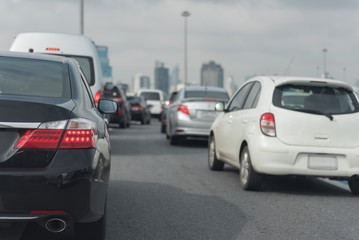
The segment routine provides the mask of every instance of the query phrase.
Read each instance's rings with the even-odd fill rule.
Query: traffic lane
[[[169,185],[144,182],[122,181],[112,181],[110,186],[109,209],[108,240],[123,239],[201,239],[205,240],[210,239],[234,239],[244,226],[246,222],[246,218],[243,212],[236,206],[218,197],[190,193]]]
[[[192,201],[188,201],[184,198],[177,201],[174,208],[162,207],[171,205],[173,197],[166,196],[165,192],[169,192],[170,196],[176,196],[175,192],[180,191],[182,196],[203,196],[207,199],[213,199],[216,203],[216,209],[227,209],[227,204],[231,205],[230,210],[239,214],[230,215],[219,223],[222,229],[217,231],[230,231],[232,239],[339,239],[356,239],[359,232],[355,223],[358,214],[356,210],[357,198],[353,196],[347,191],[319,179],[293,178],[266,178],[264,188],[259,192],[251,192],[243,191],[239,186],[238,171],[226,164],[223,172],[209,171],[207,164],[207,148],[205,143],[196,141],[184,141],[178,146],[171,146],[156,126],[138,127],[134,126],[121,132],[111,133],[112,140],[116,154],[113,155],[110,189],[111,195],[111,206],[122,198],[121,191],[125,191],[130,197],[127,201],[121,201],[121,209],[131,209],[132,215],[128,212],[125,219],[117,223],[121,213],[114,209],[110,212],[108,233],[112,238],[126,236],[122,239],[136,239],[136,233],[140,236],[152,236],[153,232],[145,226],[152,219],[156,220],[161,218],[168,219],[167,215],[176,216],[180,210],[190,212],[186,210]],[[206,209],[199,205],[195,205],[203,208],[196,213],[202,217],[206,229],[198,225],[193,230],[199,229],[195,235],[184,235],[190,239],[196,239],[209,229],[218,229],[218,222],[206,221],[214,216],[213,212],[206,216]],[[172,228],[167,231],[164,227],[155,229],[160,230],[162,235],[155,235],[160,239],[166,239],[170,236],[176,237],[171,234]],[[162,204],[146,204],[150,194],[154,194],[153,199],[163,195],[165,197],[159,200]],[[143,217],[138,211],[144,211],[145,207],[152,208],[143,222]],[[180,218],[177,225],[182,226],[184,220]],[[147,187],[138,187],[131,189],[132,185],[142,185]],[[177,226],[176,217],[172,217],[173,224]],[[172,188],[178,191],[158,190]],[[186,225],[179,229],[185,232]],[[117,228],[122,229],[122,233],[118,232]],[[137,199],[133,204],[131,198]],[[149,150],[153,154],[146,154]],[[123,181],[123,188],[119,187]],[[140,206],[137,211],[136,204]],[[238,232],[233,231],[234,226]],[[117,224],[122,225],[113,228]],[[122,156],[121,152],[127,153]],[[203,202],[212,202],[207,200]]]

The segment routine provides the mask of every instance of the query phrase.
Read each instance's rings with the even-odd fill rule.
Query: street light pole
[[[80,0],[80,34],[82,34],[83,36],[84,32],[84,0]]]
[[[323,50],[323,78],[327,78],[326,65],[326,52],[328,51],[325,47]]]
[[[181,14],[184,18],[184,57],[184,75],[185,75],[184,80],[184,85],[187,86],[187,17],[191,16],[189,15],[191,14],[187,11],[185,11]]]

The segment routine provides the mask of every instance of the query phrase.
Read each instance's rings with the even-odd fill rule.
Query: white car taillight
[[[261,116],[260,121],[260,127],[263,134],[267,136],[275,137],[276,135],[275,122],[274,115],[271,113],[265,113]]]
[[[97,127],[96,123],[86,119],[80,118],[68,120],[42,123],[38,129],[32,129],[26,130],[24,134],[20,138],[16,145],[16,148],[25,149],[33,148],[40,149],[46,149],[67,148],[95,148],[97,141]],[[65,128],[67,123],[67,128]]]

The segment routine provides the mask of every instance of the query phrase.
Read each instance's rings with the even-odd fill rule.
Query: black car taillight
[[[20,138],[16,145],[16,148],[23,149],[43,149],[70,148],[95,148],[97,143],[97,127],[95,123],[89,120],[80,118],[68,120],[68,125],[66,120],[62,121],[44,123],[40,125],[38,129],[34,129],[26,130],[24,134]],[[66,123],[67,125],[65,130]]]

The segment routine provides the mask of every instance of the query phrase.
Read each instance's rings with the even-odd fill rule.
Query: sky
[[[84,33],[98,44],[108,46],[110,63],[113,69],[113,78],[115,82],[129,83],[136,72],[149,76],[153,80],[155,61],[162,61],[171,71],[177,64],[180,69],[180,78],[184,80],[184,17],[180,16],[183,11],[189,11],[191,15],[187,18],[188,64],[188,81],[198,85],[200,78],[200,70],[203,63],[214,61],[223,67],[226,80],[230,75],[239,86],[249,77],[257,75],[284,75],[314,77],[322,77],[325,59],[327,72],[334,78],[354,84],[359,78],[359,0],[353,0],[84,0]],[[0,28],[1,32],[0,51],[7,51],[16,35],[23,32],[53,32],[80,33],[80,0],[0,0]],[[326,54],[322,49],[327,49]]]

